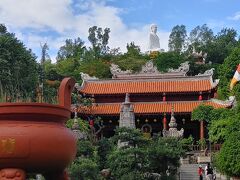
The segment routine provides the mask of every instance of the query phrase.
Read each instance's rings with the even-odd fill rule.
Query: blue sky
[[[158,27],[158,33],[160,40],[161,48],[167,50],[169,34],[174,26],[184,24],[189,32],[195,27],[199,25],[207,24],[215,33],[219,32],[222,28],[233,28],[237,30],[239,34],[240,18],[240,1],[236,0],[0,0],[0,23],[4,23],[10,31],[15,33],[17,37],[25,43],[27,47],[32,49],[35,54],[40,57],[40,44],[47,42],[50,49],[49,53],[54,63],[57,52],[60,46],[64,44],[65,39],[70,38],[75,38],[79,37],[84,40],[86,46],[90,46],[87,38],[89,27],[96,25],[103,28],[108,27],[111,29],[109,44],[110,48],[115,48],[120,47],[122,52],[126,52],[126,44],[133,41],[140,46],[143,53],[147,50],[149,29],[150,24],[155,23]]]

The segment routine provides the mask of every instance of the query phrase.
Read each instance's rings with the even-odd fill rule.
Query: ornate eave
[[[189,69],[189,65],[188,62],[182,63],[178,69],[169,69],[169,72],[163,73],[159,72],[155,66],[154,66],[152,61],[148,61],[142,68],[142,70],[138,73],[133,73],[129,70],[123,71],[116,65],[112,65],[111,70],[113,75],[112,79],[99,80],[98,78],[94,77],[90,77],[89,75],[82,73],[81,74],[83,81],[82,85],[76,88],[83,94],[93,95],[114,94],[124,94],[128,93],[132,94],[157,93],[171,93],[208,92],[217,87],[219,80],[213,81],[212,77],[214,69],[206,70],[203,74],[199,74],[195,76],[185,76]]]
[[[212,100],[198,101],[184,101],[164,102],[138,102],[140,103],[133,102],[131,103],[135,114],[152,114],[167,113],[171,113],[171,110],[173,106],[174,108],[174,112],[177,113],[190,113],[198,106],[202,104],[213,106],[215,108],[229,108],[233,106],[232,102],[226,101],[218,101],[214,99],[210,99]],[[81,105],[78,109],[78,113],[88,114],[103,115],[119,115],[120,113],[120,109],[121,103],[94,103],[89,109],[89,111],[84,108],[86,107],[81,107]]]
[[[151,60],[146,63],[146,64],[142,66],[142,70],[140,72],[136,73],[132,73],[132,71],[130,70],[122,71],[119,67],[118,65],[112,64],[111,65],[110,70],[112,74],[112,78],[115,79],[136,79],[140,78],[141,79],[146,78],[150,79],[151,78],[158,78],[177,77],[181,77],[186,76],[186,74],[189,70],[189,63],[187,62],[180,64],[180,67],[177,69],[169,69],[168,72],[159,72],[156,66],[155,67],[152,60]]]

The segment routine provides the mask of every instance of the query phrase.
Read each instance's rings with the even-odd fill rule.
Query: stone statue
[[[149,37],[149,51],[151,52],[156,51],[160,51],[160,45],[159,38],[156,33],[157,33],[157,26],[156,24],[152,24],[150,27],[151,31]]]

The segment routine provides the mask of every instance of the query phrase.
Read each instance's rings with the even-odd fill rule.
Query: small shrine
[[[184,130],[182,127],[181,130],[178,131],[177,129],[177,125],[176,120],[174,116],[174,111],[172,107],[171,119],[170,120],[169,126],[169,130],[163,129],[162,133],[163,135],[163,137],[167,137],[182,138],[183,136]]]

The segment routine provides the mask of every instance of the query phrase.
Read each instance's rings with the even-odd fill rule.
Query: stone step
[[[179,170],[180,170],[180,180],[199,180],[198,171],[199,164],[182,164]],[[203,169],[205,166],[206,165],[202,165]]]

